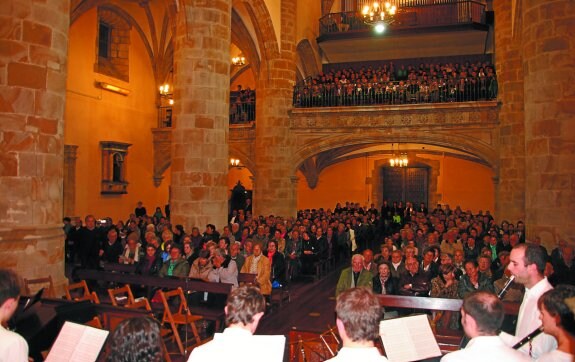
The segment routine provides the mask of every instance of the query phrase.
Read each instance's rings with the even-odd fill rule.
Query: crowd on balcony
[[[426,63],[402,65],[396,68],[393,62],[376,67],[369,67],[338,69],[333,69],[320,73],[317,77],[304,80],[301,84],[294,86],[293,105],[297,107],[361,106],[366,105],[455,102],[490,100],[497,98],[498,85],[494,66],[488,62],[442,63]]]
[[[431,211],[423,203],[418,206],[403,202],[385,203],[378,210],[373,203],[369,208],[348,202],[333,209],[300,210],[295,217],[285,218],[278,216],[253,216],[249,200],[243,207],[234,209],[229,218],[229,223],[218,228],[210,224],[201,228],[197,225],[172,225],[159,208],[150,216],[140,204],[125,222],[119,221],[115,223],[109,218],[97,220],[92,214],[85,218],[85,226],[79,219],[71,223],[69,219],[64,221],[69,248],[66,253],[69,260],[87,268],[99,268],[102,263],[120,263],[137,265],[136,271],[144,275],[191,277],[214,281],[224,280],[237,285],[238,272],[257,273],[262,275],[261,285],[267,285],[267,295],[273,285],[283,285],[298,277],[313,274],[319,262],[330,266],[349,262],[351,255],[360,254],[366,270],[372,273],[373,282],[379,293],[440,297],[462,298],[475,289],[499,291],[509,277],[510,250],[520,243],[531,243],[539,246],[548,258],[545,274],[552,283],[574,283],[575,269],[572,247],[562,240],[550,254],[541,244],[539,239],[527,240],[525,236],[525,225],[521,220],[514,224],[504,221],[498,224],[488,211],[475,213],[440,205]],[[517,285],[507,295],[508,300],[521,301],[523,290]]]
[[[243,89],[241,85],[238,85],[237,90],[230,92],[230,107],[229,120],[230,124],[244,124],[255,120],[255,90],[250,89],[250,86]]]

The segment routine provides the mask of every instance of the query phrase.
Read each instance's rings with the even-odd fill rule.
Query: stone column
[[[64,235],[62,231],[63,135],[69,17],[69,0],[52,0],[37,2],[14,0],[5,0],[0,3],[0,20],[3,29],[0,33],[0,45],[2,55],[0,61],[0,170],[0,267],[13,269],[26,279],[52,275],[57,293],[62,293],[66,280],[64,274]]]
[[[69,217],[76,216],[75,211],[76,180],[76,162],[78,145],[64,145],[64,185],[63,189],[64,193],[63,197],[64,209],[64,215]]]
[[[177,15],[174,61],[174,74],[175,118],[173,124],[172,143],[171,216],[173,224],[182,224],[188,229],[194,226],[202,227],[209,223],[215,224],[219,230],[227,221],[227,197],[229,89],[231,22],[231,0],[212,0],[208,1],[184,0]]]
[[[493,1],[495,17],[495,61],[499,90],[498,100],[502,103],[499,113],[500,126],[498,134],[500,155],[498,171],[498,180],[495,184],[496,202],[496,208],[495,213],[497,220],[507,220],[514,223],[525,218],[525,133],[523,99],[524,95],[523,68],[521,53],[521,37],[517,34],[519,25],[512,17],[512,1]]]
[[[291,178],[294,174],[294,166],[290,162],[294,143],[290,135],[289,125],[290,121],[288,113],[292,106],[292,94],[295,81],[295,26],[296,0],[281,0],[281,28],[280,51],[271,59],[264,59],[261,66],[267,73],[260,76],[257,88],[256,141],[255,156],[257,175],[257,186],[255,190],[253,203],[254,215],[267,215],[272,214],[287,217],[296,215],[295,185]]]
[[[530,0],[522,2],[522,16],[523,65],[525,80],[526,185],[526,215],[527,237],[539,236],[549,247],[560,237],[575,243],[575,150],[575,77],[573,71],[575,54],[575,3],[571,0],[543,1]]]

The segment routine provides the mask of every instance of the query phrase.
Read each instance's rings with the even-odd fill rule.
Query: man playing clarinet
[[[519,349],[522,352],[529,355],[532,359],[536,359],[543,354],[551,351],[557,348],[557,344],[555,340],[552,336],[542,333],[534,337],[533,334],[537,334],[541,326],[541,322],[537,310],[537,302],[540,296],[549,290],[553,288],[544,275],[544,271],[546,262],[546,257],[541,248],[533,244],[527,244],[523,243],[516,246],[512,249],[510,256],[509,270],[515,278],[515,282],[525,285],[525,293],[520,308],[514,337],[502,331],[501,336],[508,345],[512,346],[523,340],[527,342]]]

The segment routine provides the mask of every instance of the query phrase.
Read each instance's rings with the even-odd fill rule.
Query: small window
[[[103,22],[100,22],[99,25],[98,51],[98,56],[104,58],[109,58],[110,52],[110,43],[111,27],[107,24]]]

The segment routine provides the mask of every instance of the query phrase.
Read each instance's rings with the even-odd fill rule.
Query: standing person
[[[461,321],[465,334],[471,339],[464,349],[449,353],[442,358],[440,362],[472,362],[495,361],[518,362],[527,362],[531,360],[528,357],[506,345],[497,333],[501,326],[504,316],[504,312],[503,303],[499,300],[495,294],[483,291],[477,291],[471,293],[465,297],[461,310]]]
[[[538,313],[534,313],[537,307],[537,303],[541,295],[553,288],[544,275],[544,272],[547,259],[541,248],[532,244],[520,244],[512,249],[510,256],[510,263],[508,267],[511,272],[515,277],[515,282],[525,286],[525,293],[519,311],[515,333],[515,337],[503,332],[502,337],[508,345],[513,345],[537,329],[541,327],[541,321],[538,317]],[[523,353],[528,354],[534,359],[558,347],[554,338],[547,334],[542,333],[525,345],[520,349]]]
[[[81,266],[87,269],[97,269],[99,266],[99,254],[101,247],[101,233],[96,227],[96,218],[92,215],[86,215],[85,222],[86,226],[78,230],[73,234],[74,244],[80,258]]]
[[[548,334],[554,337],[558,343],[558,348],[539,357],[537,362],[571,362],[575,360],[575,320],[573,312],[566,303],[567,299],[575,297],[575,286],[569,285],[559,285],[555,288],[546,292],[539,298],[538,303],[543,330]]]
[[[334,358],[328,360],[328,362],[351,361],[372,362],[387,361],[387,358],[383,357],[374,345],[374,340],[379,337],[379,322],[381,314],[381,308],[377,297],[367,288],[352,288],[344,291],[338,295],[336,305],[336,323],[339,334],[342,340],[343,347]]]
[[[141,201],[140,200],[137,204],[137,206],[134,211],[136,217],[143,217],[147,215],[147,211],[145,207],[143,206],[143,202]]]
[[[242,286],[233,290],[229,296],[225,308],[226,320],[227,328],[220,334],[215,336],[213,340],[192,350],[188,362],[203,361],[242,361],[265,362],[270,361],[270,357],[265,349],[261,348],[260,341],[253,336],[265,311],[266,305],[265,299],[260,292],[258,288],[251,286]]]
[[[13,271],[5,269],[0,269],[0,362],[28,362],[28,345],[24,338],[18,334],[4,328],[4,326],[10,319],[18,307],[18,303],[21,287],[19,277]]]

